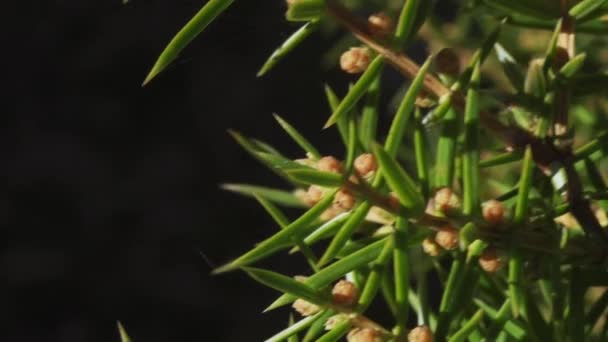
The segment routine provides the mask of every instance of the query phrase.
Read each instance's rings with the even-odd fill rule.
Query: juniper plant
[[[434,11],[442,2],[415,0],[344,1],[336,0],[287,0],[286,20],[303,24],[273,53],[257,75],[267,75],[320,26],[340,27],[346,38],[359,40],[334,61],[347,73],[360,74],[342,99],[326,86],[330,116],[323,128],[336,128],[344,144],[344,160],[325,155],[284,119],[276,117],[279,124],[302,149],[303,156],[285,157],[267,144],[235,132],[230,132],[244,149],[291,185],[285,191],[256,185],[230,184],[224,188],[255,198],[282,229],[213,273],[243,270],[254,279],[282,293],[266,310],[289,305],[304,316],[267,341],[335,341],[345,336],[350,341],[608,341],[605,306],[608,302],[607,229],[608,190],[604,179],[608,146],[607,121],[608,102],[603,98],[608,77],[601,69],[607,61],[606,41],[599,38],[608,32],[608,0],[459,0],[455,18],[443,19]],[[203,29],[232,4],[233,0],[209,0],[163,51],[144,83],[159,74]],[[407,91],[396,95],[397,104],[387,132],[378,131],[382,103],[379,99],[384,68],[392,68],[404,76]],[[255,263],[275,253],[300,253],[310,265],[310,275],[295,277],[253,267]],[[425,41],[432,53],[421,66],[403,51],[416,39]],[[394,318],[393,326],[383,326],[367,314],[370,305],[383,301]],[[428,281],[437,281],[442,290],[440,300],[429,300]],[[303,207],[303,213],[294,220],[285,215],[280,207]]]

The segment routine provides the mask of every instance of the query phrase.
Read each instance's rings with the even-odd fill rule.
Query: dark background
[[[238,273],[211,277],[210,269],[235,257],[277,229],[254,201],[221,191],[218,185],[224,182],[246,182],[282,186],[280,182],[239,149],[226,132],[229,127],[271,142],[293,157],[301,157],[300,152],[272,119],[271,112],[279,112],[328,151],[338,151],[335,131],[319,132],[329,113],[323,95],[323,81],[330,81],[342,93],[349,78],[320,69],[318,59],[329,43],[317,35],[266,78],[256,79],[254,74],[271,51],[297,27],[283,21],[283,1],[239,1],[188,48],[176,63],[146,88],[139,86],[155,59],[172,36],[201,6],[203,1],[165,0],[133,0],[124,6],[120,0],[13,1],[2,9],[2,103],[0,145],[2,186],[0,196],[0,341],[118,341],[115,320],[121,320],[135,341],[258,341],[270,336],[286,324],[287,310],[261,315],[261,311],[277,294]],[[294,273],[301,261],[283,258],[274,262],[274,268]]]

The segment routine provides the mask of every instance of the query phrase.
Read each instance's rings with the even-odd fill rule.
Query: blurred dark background
[[[291,156],[302,156],[273,120],[271,113],[277,111],[330,152],[337,151],[335,131],[319,131],[329,112],[323,96],[323,81],[331,81],[342,93],[349,79],[319,67],[318,59],[329,43],[316,35],[266,78],[256,79],[255,73],[272,50],[296,28],[283,20],[283,1],[239,1],[188,48],[168,70],[144,89],[139,85],[163,47],[205,1],[165,0],[133,0],[123,5],[121,0],[52,0],[14,2],[3,5],[2,56],[3,83],[0,143],[2,187],[0,193],[0,341],[118,341],[115,320],[122,320],[134,341],[258,341],[272,335],[287,323],[287,310],[261,315],[261,311],[277,294],[238,273],[210,277],[210,269],[235,257],[277,229],[255,202],[220,190],[220,182],[244,182],[283,186],[274,176],[241,151],[225,131],[229,128],[269,141]],[[284,258],[274,261],[275,268],[293,271],[299,261]]]

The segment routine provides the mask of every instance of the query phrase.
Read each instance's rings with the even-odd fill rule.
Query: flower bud
[[[460,73],[460,62],[459,57],[456,53],[454,49],[450,48],[444,48],[435,56],[435,62],[439,73],[454,77]]]
[[[340,63],[341,69],[348,73],[352,74],[356,74],[361,73],[366,70],[369,64],[371,59],[369,50],[366,48],[356,47],[352,47],[347,51],[342,54],[340,58]]]
[[[391,18],[384,13],[380,12],[381,13],[372,14],[368,19],[368,27],[371,34],[375,36],[382,37],[387,36],[392,33],[393,29],[393,22]]]
[[[505,263],[503,259],[497,253],[496,249],[492,248],[486,248],[479,258],[479,264],[481,268],[485,271],[489,273],[495,273],[503,267]]]
[[[446,225],[439,228],[439,230],[436,234],[435,238],[435,242],[442,247],[447,250],[451,250],[457,248],[459,243],[458,231],[450,225]]]
[[[429,256],[434,257],[438,256],[441,252],[442,251],[442,247],[436,242],[432,239],[430,238],[426,238],[422,243],[422,247],[424,252],[429,255]]]
[[[377,163],[375,158],[373,154],[369,153],[364,154],[360,155],[355,159],[354,164],[354,169],[360,176],[364,177],[377,170]]]
[[[341,162],[334,157],[332,156],[326,156],[321,158],[320,158],[317,163],[317,168],[319,171],[335,173],[341,173],[343,168]]]
[[[440,189],[436,192],[434,197],[435,209],[440,212],[446,215],[454,214],[460,207],[460,201],[458,197],[450,188],[445,187]]]
[[[494,200],[490,200],[483,203],[482,206],[482,214],[485,220],[489,223],[493,225],[499,225],[503,223],[505,214],[505,209],[501,201]]]
[[[433,335],[429,327],[425,326],[419,326],[413,329],[412,329],[408,335],[408,342],[433,342]]]
[[[351,282],[346,280],[339,280],[334,286],[332,290],[333,302],[336,304],[347,306],[351,306],[355,304],[358,299],[358,290],[355,285]]]
[[[347,211],[348,210],[352,209],[354,206],[356,201],[354,196],[347,190],[343,189],[342,189],[336,193],[334,200],[334,205],[336,205],[341,208]]]
[[[315,185],[311,185],[306,193],[303,197],[304,202],[309,206],[312,206],[318,203],[322,198],[324,194],[323,189],[320,187]]]
[[[327,221],[332,219],[338,215],[345,212],[345,210],[338,205],[334,203],[328,208],[320,215],[320,219],[324,221]]]
[[[320,311],[320,307],[319,306],[302,299],[296,299],[292,305],[293,309],[299,313],[303,316],[310,316]]]
[[[369,328],[354,328],[348,333],[347,338],[347,342],[382,342],[383,340],[380,335],[376,330]]]

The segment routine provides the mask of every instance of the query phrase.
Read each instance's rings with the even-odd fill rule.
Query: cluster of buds
[[[485,271],[489,273],[494,273],[500,270],[504,266],[505,262],[503,258],[499,255],[496,249],[492,248],[486,248],[480,256],[478,261],[481,268]]]
[[[445,187],[436,191],[436,192],[433,198],[434,207],[435,211],[439,212],[447,216],[449,216],[457,214],[461,206],[459,197],[449,188]]]
[[[355,196],[347,189],[343,188],[336,193],[332,206],[325,211],[321,216],[321,220],[328,220],[340,214],[350,210],[355,206],[356,202]],[[354,170],[358,176],[367,180],[372,178],[378,166],[375,158],[372,154],[366,153],[357,157],[354,162]],[[344,172],[344,168],[342,162],[333,156],[325,156],[314,162],[309,159],[301,160],[300,162],[315,168],[320,171],[324,172],[340,174]],[[315,185],[311,185],[307,191],[297,194],[306,205],[311,206],[316,204],[328,193],[328,189]],[[351,181],[356,182],[357,178],[353,176]]]
[[[369,65],[371,61],[371,54],[369,49],[364,47],[352,47],[347,51],[346,51],[341,55],[340,60],[340,66],[342,70],[350,74],[356,74],[361,73],[365,71]]]
[[[408,342],[433,342],[433,335],[429,327],[425,326],[418,326],[410,331],[408,335]]]

